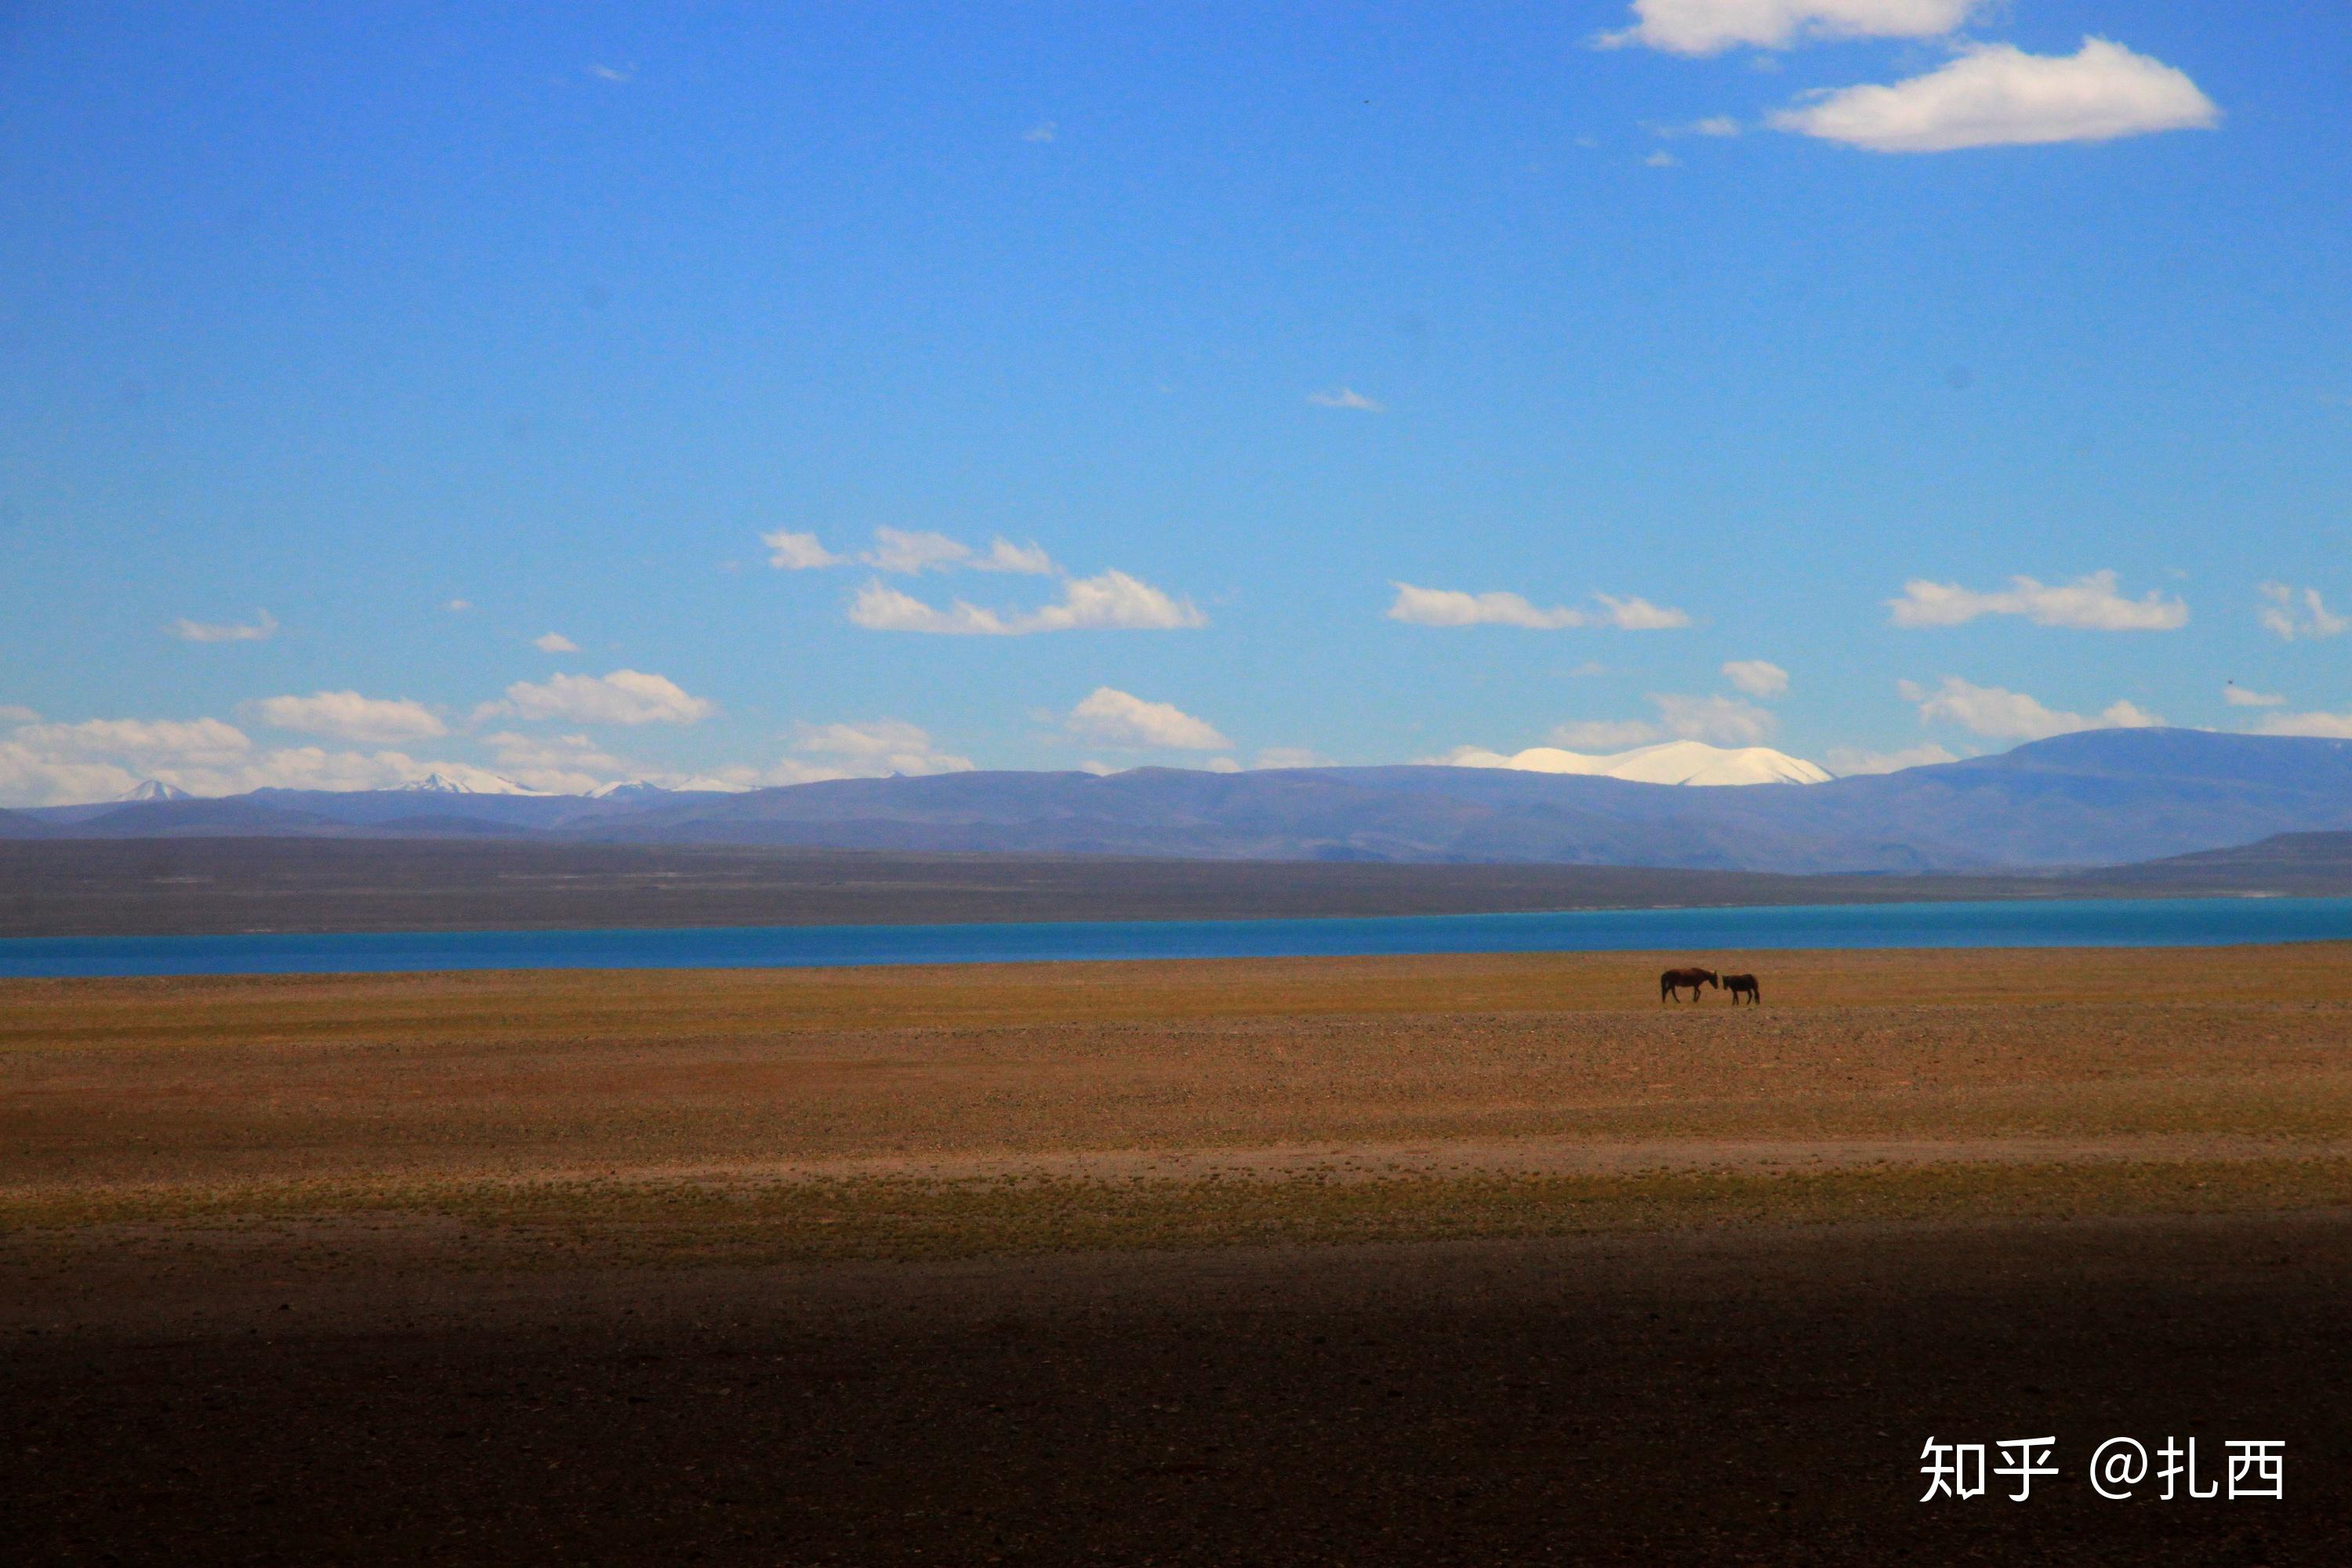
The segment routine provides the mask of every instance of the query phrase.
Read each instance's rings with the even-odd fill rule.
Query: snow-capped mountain
[[[151,778],[143,781],[116,798],[119,802],[130,803],[184,800],[195,798],[187,791]]]
[[[610,784],[589,792],[589,798],[649,805],[676,795],[743,793],[748,786],[739,783],[701,775],[688,777],[676,785],[664,785],[642,779]]]
[[[1766,747],[1722,748],[1685,739],[1607,754],[1588,754],[1550,747],[1530,748],[1510,755],[1465,747],[1445,759],[1451,765],[1611,777],[1643,783],[1712,786],[1827,783],[1832,775],[1813,763]]]
[[[542,795],[550,794],[494,774],[470,773],[462,777],[455,777],[440,772],[432,772],[423,778],[397,787],[400,793],[427,793],[458,795]]]

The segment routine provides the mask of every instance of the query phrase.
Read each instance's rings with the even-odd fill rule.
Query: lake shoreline
[[[512,970],[706,970],[1559,952],[2217,947],[2352,940],[2352,900],[2231,896],[2220,898],[2020,900],[1858,904],[1754,905],[1256,920],[993,922],[940,925],[784,926],[36,938],[0,939],[0,977],[37,978],[430,973]]]

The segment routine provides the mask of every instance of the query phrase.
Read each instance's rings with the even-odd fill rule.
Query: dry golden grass
[[[1656,955],[1587,954],[765,972],[509,973],[0,984],[0,1214],[21,1229],[363,1213],[439,1214],[568,1246],[594,1227],[612,1245],[665,1255],[860,1252],[1524,1231],[1758,1216],[2026,1211],[2051,1200],[2107,1213],[2155,1206],[2292,1206],[2344,1201],[2352,1137],[2352,946],[2235,950],[1774,953],[1721,960],[1763,974],[1769,1006],[1659,1006]]]

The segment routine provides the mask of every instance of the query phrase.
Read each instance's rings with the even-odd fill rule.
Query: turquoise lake
[[[0,976],[43,977],[419,972],[497,969],[673,969],[1517,952],[1665,951],[1701,960],[1715,952],[1802,948],[2134,947],[2352,940],[2352,899],[2210,899],[1952,902],[1681,909],[1368,918],[369,933],[29,938],[0,941]]]

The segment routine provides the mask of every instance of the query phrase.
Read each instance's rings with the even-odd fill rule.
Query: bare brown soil
[[[2352,1544],[2343,1303],[2352,1251],[2352,947],[2173,952],[1727,955],[1764,976],[1765,1007],[1658,1005],[1655,956],[1577,955],[767,973],[0,983],[0,1335],[15,1460],[5,1532],[43,1561],[241,1562],[2334,1562]],[[2289,1501],[2104,1504],[2080,1474],[2101,1437],[2286,1436]],[[2030,1503],[1916,1504],[1922,1441],[2058,1433],[2066,1476]]]

